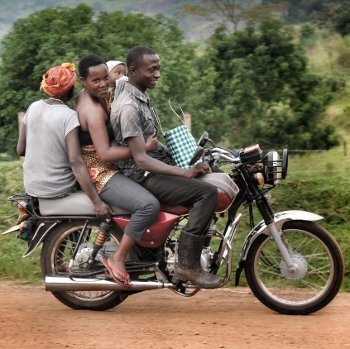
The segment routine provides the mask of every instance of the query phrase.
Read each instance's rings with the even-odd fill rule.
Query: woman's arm
[[[78,128],[74,128],[66,137],[66,142],[68,154],[69,162],[73,172],[81,188],[88,196],[93,203],[94,209],[96,216],[100,219],[110,218],[111,214],[111,210],[107,204],[100,198],[97,192],[95,187],[92,182],[87,168],[85,163],[81,155],[78,132]]]
[[[95,111],[91,109],[87,112],[85,108],[85,115],[86,125],[90,134],[92,140],[97,154],[101,160],[108,161],[115,161],[127,159],[133,157],[128,147],[118,146],[111,146],[105,122],[105,115],[102,109],[96,107]],[[146,150],[148,151],[156,149],[157,140],[154,134],[147,139],[146,144]]]
[[[24,123],[22,123],[19,134],[16,151],[18,156],[25,156],[26,142],[26,127]]]

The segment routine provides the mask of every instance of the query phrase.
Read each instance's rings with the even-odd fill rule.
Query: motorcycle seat
[[[51,216],[62,215],[66,216],[85,215],[95,215],[92,203],[86,194],[82,191],[77,191],[63,198],[51,199],[38,198],[40,214],[44,216]],[[188,214],[188,210],[186,207],[178,205],[178,206],[161,205],[161,210],[167,212],[172,213],[177,215],[181,215]],[[114,206],[112,208],[112,215],[122,215],[129,214],[131,213]]]
[[[82,215],[86,216],[95,215],[92,202],[83,191],[77,191],[63,198],[51,199],[38,198],[40,214],[44,216],[71,216]],[[237,186],[230,177],[223,173],[213,173],[199,178],[199,179],[209,183],[215,186],[229,197],[227,204],[230,204],[239,191]],[[161,210],[178,215],[184,215],[189,213],[188,208],[181,206],[161,205]],[[113,215],[125,215],[131,213],[116,207],[112,207],[112,211]],[[216,211],[222,211],[227,208],[226,204],[223,208],[218,207]]]
[[[40,214],[44,216],[51,216],[62,215],[67,216],[84,215],[95,215],[93,205],[91,201],[87,195],[82,191],[77,191],[67,196],[62,198],[52,199],[38,198]],[[116,207],[112,206],[112,211],[114,215],[130,214],[131,213]]]

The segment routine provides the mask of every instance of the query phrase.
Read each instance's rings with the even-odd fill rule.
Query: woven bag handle
[[[169,106],[173,113],[180,119],[183,124],[185,124],[184,119],[184,113],[179,103],[175,101],[175,102],[177,105],[177,106],[180,110],[182,114],[182,117],[176,112],[171,103],[171,98],[169,98],[168,101]]]
[[[150,109],[155,120],[159,126],[160,130],[162,135],[164,136],[164,132],[159,118],[154,108],[152,106]]]
[[[184,113],[180,105],[175,101],[176,102],[178,107],[181,111],[182,115],[182,117],[177,113],[171,104],[171,98],[169,98],[168,101],[169,106],[172,111],[181,121],[183,125],[185,125],[184,118]],[[165,134],[163,129],[159,118],[158,115],[155,110],[154,107],[152,107],[150,108],[153,116],[159,126],[161,133],[164,137],[164,133]]]

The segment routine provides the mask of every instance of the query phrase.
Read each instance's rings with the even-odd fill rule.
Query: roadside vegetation
[[[17,135],[17,112],[25,110],[29,103],[42,95],[36,90],[42,73],[48,67],[66,60],[76,61],[85,53],[94,52],[110,59],[124,57],[128,49],[135,44],[155,45],[162,59],[162,78],[158,88],[152,91],[152,99],[161,117],[165,118],[170,127],[173,123],[167,102],[169,96],[180,102],[184,108],[192,114],[193,132],[196,137],[204,130],[208,130],[215,143],[230,147],[242,147],[259,142],[264,150],[289,148],[290,152],[288,177],[271,192],[273,207],[279,211],[296,209],[314,212],[325,218],[320,223],[335,236],[344,254],[346,272],[343,290],[350,291],[350,237],[348,232],[350,217],[350,33],[320,27],[310,23],[284,26],[274,20],[261,21],[258,26],[248,26],[234,35],[220,27],[207,42],[198,44],[183,42],[183,36],[174,22],[162,16],[151,19],[140,14],[126,15],[120,12],[95,15],[89,6],[81,5],[74,9],[47,9],[18,21],[4,40],[0,68],[0,232],[15,224],[18,210],[6,200],[9,195],[23,191],[22,178],[22,161],[13,156]],[[0,236],[0,279],[22,282],[42,282],[38,259],[40,251],[25,259],[21,258],[27,243],[12,236]],[[243,210],[243,221],[239,233],[240,237],[234,250],[237,258],[241,241],[248,228],[247,216]],[[61,26],[69,20],[74,26]],[[118,37],[131,38],[121,42]],[[116,27],[111,23],[119,23],[120,27]]]
[[[293,209],[310,211],[325,217],[319,223],[331,232],[338,242],[343,252],[345,260],[345,278],[342,289],[350,292],[350,239],[349,228],[350,206],[349,193],[350,155],[344,155],[343,150],[339,148],[327,151],[300,155],[290,155],[288,177],[279,184],[270,194],[274,209],[280,211]],[[42,279],[39,263],[40,249],[31,256],[24,259],[21,257],[27,246],[25,242],[11,235],[0,236],[0,280],[12,280],[19,283],[40,283]],[[6,198],[13,193],[23,192],[22,179],[22,160],[0,162],[0,179],[3,184],[0,189],[0,231],[4,231],[16,222],[18,214],[17,208],[11,205]],[[238,233],[238,237],[233,249],[236,263],[242,241],[249,230],[248,214],[247,210],[242,209],[243,216],[241,225]],[[245,285],[243,273],[240,285]],[[261,217],[256,216],[257,222]],[[232,279],[230,285],[232,285],[234,279]]]

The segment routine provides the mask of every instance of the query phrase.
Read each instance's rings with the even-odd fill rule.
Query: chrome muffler
[[[166,283],[159,281],[131,281],[131,288],[126,288],[113,281],[103,280],[95,278],[80,278],[60,276],[51,276],[47,275],[45,278],[45,289],[48,291],[109,291],[107,290],[116,291],[140,291],[156,289],[168,288],[172,289],[176,287],[171,283]]]

